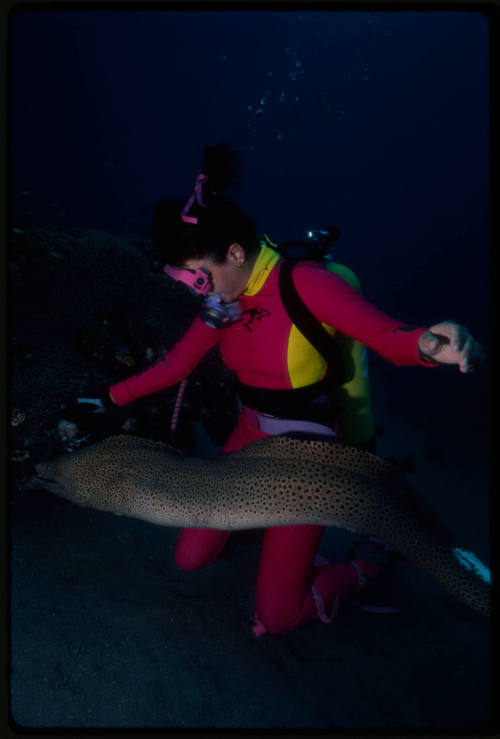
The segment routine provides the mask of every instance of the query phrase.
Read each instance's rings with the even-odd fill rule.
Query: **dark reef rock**
[[[16,430],[16,448],[22,440],[34,458],[49,438],[57,439],[57,425],[65,410],[78,396],[106,398],[109,385],[135,373],[139,373],[155,362],[179,340],[196,315],[198,304],[183,287],[167,279],[162,273],[151,241],[125,238],[94,230],[49,228],[27,228],[21,233],[13,233],[10,245],[10,395],[11,407],[24,411],[25,419]],[[186,391],[181,421],[188,429],[193,420],[202,419],[209,436],[217,443],[230,429],[236,414],[234,396],[228,391],[233,379],[214,350],[204,358],[193,374]],[[90,419],[98,436],[118,431],[128,417],[136,418],[134,432],[166,439],[177,388],[173,387],[133,403],[125,409],[114,409],[104,417],[97,415]],[[178,438],[189,448],[191,444],[185,430],[179,430]],[[152,401],[157,408],[157,419],[147,409]],[[204,396],[211,408],[203,406]]]

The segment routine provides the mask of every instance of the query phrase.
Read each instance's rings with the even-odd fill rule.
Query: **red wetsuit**
[[[122,405],[177,383],[190,373],[204,355],[218,342],[224,363],[235,372],[239,381],[252,387],[279,390],[303,387],[319,381],[325,373],[325,362],[292,325],[281,302],[278,285],[279,255],[264,245],[241,298],[242,317],[226,329],[211,329],[197,317],[180,341],[156,364],[144,372],[112,386],[109,391],[116,404]],[[275,633],[289,631],[298,625],[318,618],[318,592],[322,597],[325,610],[331,612],[338,596],[347,597],[360,588],[358,571],[350,563],[335,563],[314,567],[313,562],[324,527],[304,525],[270,528],[265,532],[257,582],[256,607],[258,617],[268,631]],[[319,264],[302,262],[293,271],[294,284],[301,298],[318,320],[361,342],[397,365],[432,365],[420,357],[417,341],[426,328],[410,328],[381,312],[341,278]],[[208,529],[184,529],[180,534],[175,560],[182,569],[194,570],[215,562],[231,532]],[[269,436],[254,426],[244,409],[221,453],[235,452],[253,441]],[[376,575],[378,566],[360,562],[365,575]]]

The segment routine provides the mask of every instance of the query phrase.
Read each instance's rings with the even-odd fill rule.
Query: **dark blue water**
[[[300,238],[308,228],[336,224],[342,231],[337,260],[349,264],[359,276],[368,296],[381,308],[403,320],[419,324],[451,318],[467,325],[480,340],[487,344],[489,304],[489,99],[489,44],[487,19],[476,12],[325,12],[78,11],[24,12],[13,18],[11,30],[11,77],[12,225],[79,225],[133,236],[149,229],[152,209],[162,195],[188,196],[200,167],[204,146],[228,138],[244,151],[246,169],[238,200],[258,227],[277,241]]]

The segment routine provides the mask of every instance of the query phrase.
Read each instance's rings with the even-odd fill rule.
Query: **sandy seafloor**
[[[394,568],[379,585],[383,600],[400,607],[400,613],[376,616],[345,605],[332,625],[312,624],[285,635],[255,638],[251,630],[249,601],[258,563],[259,536],[232,534],[236,545],[217,564],[196,573],[181,572],[174,563],[174,549],[178,531],[74,506],[47,493],[28,491],[15,497],[12,512],[12,561],[10,682],[13,727],[122,728],[203,729],[371,729],[481,731],[490,720],[490,625],[486,619],[454,600],[425,573],[408,564]],[[446,419],[446,409],[453,405],[452,397],[444,401],[444,413],[427,428],[410,421],[420,417],[419,405],[436,400],[419,396],[417,376],[414,413],[399,407],[394,398],[408,397],[408,371],[380,366],[372,374],[376,424],[384,430],[378,441],[381,456],[412,457],[415,468],[409,478],[428,497],[445,520],[484,561],[489,562],[489,475],[488,438],[479,415],[468,434]],[[353,534],[328,528],[320,549],[324,555],[344,559]]]

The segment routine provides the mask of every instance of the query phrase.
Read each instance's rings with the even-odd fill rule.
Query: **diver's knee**
[[[213,564],[219,557],[224,547],[230,532],[223,531],[187,529],[182,531],[177,543],[175,554],[175,560],[178,567],[183,570],[188,571],[194,571]]]
[[[207,557],[202,555],[202,554],[186,548],[181,548],[177,547],[175,554],[175,561],[177,566],[184,571],[195,571],[202,568],[208,564]]]

